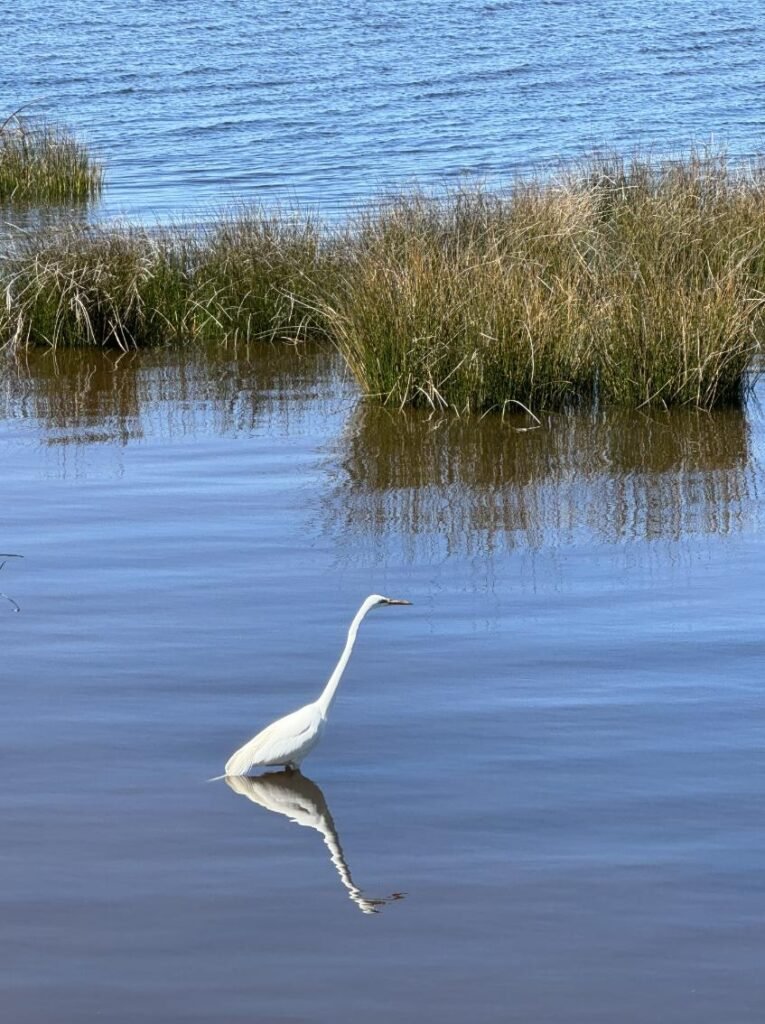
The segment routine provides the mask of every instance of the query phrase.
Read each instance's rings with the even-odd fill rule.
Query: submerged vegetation
[[[44,122],[32,122],[14,113],[0,125],[0,203],[28,204],[50,204],[70,202],[84,202],[97,196],[101,191],[103,176],[102,167],[90,154],[87,148],[64,128]]]
[[[330,231],[309,217],[273,215],[260,210],[242,210],[204,228],[150,230],[80,226],[17,242],[0,266],[5,301],[0,316],[0,338],[9,346],[95,344],[128,348],[194,339],[224,342],[325,338],[337,347],[364,390],[385,402],[470,411],[552,408],[574,403],[694,405],[706,408],[741,400],[762,333],[762,299],[765,288],[765,169],[732,170],[722,155],[696,152],[679,161],[598,157],[549,179],[520,180],[504,195],[470,187],[440,198],[414,192],[380,202],[342,230]]]

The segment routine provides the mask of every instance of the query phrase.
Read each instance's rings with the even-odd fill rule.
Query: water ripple
[[[0,39],[0,81],[6,109],[30,102],[33,111],[69,121],[106,157],[109,177],[102,214],[151,220],[193,213],[231,195],[253,201],[292,200],[340,211],[378,190],[417,179],[425,185],[471,171],[498,183],[512,173],[605,143],[628,150],[640,143],[666,153],[711,136],[727,144],[733,154],[748,155],[762,143],[762,119],[751,106],[765,79],[759,55],[765,41],[765,4],[719,5],[700,14],[693,0],[680,0],[670,5],[634,0],[585,0],[577,4],[540,0],[530,3],[472,1],[450,6],[438,0],[386,0],[365,9],[344,1],[333,6],[331,17],[319,0],[307,0],[297,7],[282,0],[263,5],[211,2],[195,12],[178,3],[131,5],[64,0],[42,15],[37,5],[0,0],[0,12],[15,29]]]

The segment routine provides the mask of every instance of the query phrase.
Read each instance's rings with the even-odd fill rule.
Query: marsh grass
[[[425,404],[436,408],[483,409],[515,403],[557,405],[567,397],[591,392],[593,368],[589,344],[591,274],[583,254],[591,244],[589,226],[575,198],[562,202],[540,190],[524,187],[518,191],[513,208],[500,199],[478,192],[462,192],[441,203],[422,195],[403,197],[367,216],[358,230],[359,243],[327,317],[336,343],[365,390],[395,404]]]
[[[475,189],[437,198],[415,193],[392,200],[365,215],[343,284],[326,314],[336,343],[365,391],[386,402],[473,411],[522,406],[537,410],[579,402],[712,406],[741,400],[762,329],[763,258],[765,235],[765,198],[761,167],[733,174],[722,155],[695,152],[680,162],[597,157],[550,180],[519,182],[504,196],[492,196]]]
[[[304,341],[322,330],[316,299],[332,277],[331,260],[317,227],[310,220],[281,219],[246,210],[200,229],[168,228],[156,231],[131,228],[72,225],[49,233],[31,234],[16,242],[3,264],[4,303],[0,316],[1,341],[10,348],[39,344],[51,346],[98,345],[126,350],[178,342],[213,341],[228,344],[258,340]]]
[[[747,370],[760,346],[762,332],[763,256],[765,249],[765,181],[761,167],[751,167],[747,173],[732,173],[722,155],[697,151],[684,160],[660,163],[637,159],[629,165],[614,158],[590,167],[590,173],[569,183],[569,188],[591,189],[600,224],[597,243],[600,314],[592,337],[596,347],[600,394],[604,401],[625,404],[689,404],[705,407],[739,401],[747,384]]]
[[[67,202],[84,202],[99,195],[102,187],[103,169],[86,148],[65,128],[47,123],[29,121],[16,113],[7,118],[0,126],[0,203],[29,204],[53,204]]]
[[[191,332],[193,320],[186,246],[177,239],[133,229],[116,230],[75,226],[41,237],[33,236],[17,245],[5,265],[5,303],[0,319],[5,343],[11,347],[42,344],[53,347],[89,344],[124,349],[182,340]]]
[[[197,238],[192,269],[194,300],[200,310],[208,311],[203,335],[235,343],[259,339],[271,341],[304,341],[322,334],[326,326],[318,305],[320,297],[330,295],[337,275],[335,249],[328,234],[314,218],[293,212],[286,213],[244,208],[224,214]]]
[[[80,227],[25,237],[0,264],[4,300],[0,315],[0,345],[97,345],[129,348],[183,341],[243,342],[329,339],[341,353],[364,392],[387,404],[470,411],[539,411],[573,404],[692,405],[704,408],[742,401],[760,346],[765,275],[765,173],[760,165],[733,171],[722,155],[699,151],[677,161],[599,156],[549,177],[516,182],[506,194],[491,194],[474,186],[436,197],[414,191],[381,201],[342,228],[331,231],[312,217],[241,208],[197,229],[169,228],[161,231]]]

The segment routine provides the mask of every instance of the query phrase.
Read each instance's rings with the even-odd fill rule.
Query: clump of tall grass
[[[92,156],[86,147],[65,128],[44,122],[35,123],[13,113],[0,126],[0,203],[33,204],[51,204],[69,202],[84,202],[99,195],[102,187],[103,168]]]
[[[335,250],[329,238],[314,218],[294,213],[285,214],[242,208],[227,213],[203,230],[197,241],[193,266],[194,297],[200,308],[211,311],[207,321],[207,334],[233,343],[257,339],[303,341],[322,333],[324,326],[318,303],[319,296],[331,294],[337,272]]]
[[[50,233],[34,233],[18,240],[0,267],[4,299],[0,313],[0,343],[15,347],[39,344],[51,346],[94,345],[127,349],[195,340],[234,343],[263,339],[302,341],[322,330],[316,298],[332,278],[332,259],[314,223],[296,218],[284,220],[243,210],[201,229],[167,228],[155,231],[137,228],[70,225]]]
[[[5,300],[0,315],[0,335],[3,343],[13,347],[41,344],[53,347],[88,344],[126,349],[184,339],[193,327],[193,311],[186,247],[170,236],[154,235],[139,229],[109,229],[72,226],[46,236],[33,236],[17,244],[13,255],[7,258],[3,268]]]
[[[519,182],[504,196],[492,196],[473,189],[438,199],[414,193],[383,204],[363,219],[344,280],[326,313],[334,339],[364,390],[390,403],[473,410],[553,407],[584,399],[635,405],[688,403],[706,407],[740,399],[761,329],[765,208],[762,173],[734,174],[722,156],[697,153],[677,162],[596,158],[555,180]]]
[[[637,158],[629,164],[613,157],[590,164],[589,172],[566,183],[568,188],[590,193],[598,217],[597,272],[600,307],[593,336],[597,359],[599,393],[604,401],[625,404],[690,404],[706,408],[740,400],[747,381],[747,372],[762,337],[763,255],[765,251],[765,181],[761,167],[735,173],[720,153],[693,152],[684,160],[660,162]]]
[[[568,397],[592,392],[594,368],[590,344],[593,283],[587,255],[593,243],[591,222],[581,197],[573,194],[560,198],[534,186],[518,188],[511,204],[481,192],[461,192],[442,202],[418,194],[402,197],[363,218],[352,260],[327,316],[336,343],[365,390],[389,402],[469,409],[504,408],[509,403],[558,404]]]

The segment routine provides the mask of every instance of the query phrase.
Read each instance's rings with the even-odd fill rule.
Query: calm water
[[[27,363],[0,365],[0,550],[24,554],[1,569],[0,618],[5,684],[0,690],[0,1006],[12,1024],[409,1021],[598,1024],[756,1024],[765,1009],[764,667],[765,423],[758,394],[745,412],[552,417],[532,432],[524,420],[457,420],[388,412],[364,405],[328,354],[264,348],[231,357],[33,355]],[[0,0],[0,105],[68,120],[108,161],[107,191],[98,213],[147,221],[198,214],[235,199],[312,204],[331,215],[388,186],[480,175],[492,182],[602,143],[668,152],[714,135],[740,157],[763,149],[765,3],[628,2],[279,2],[8,3]],[[370,590],[411,599],[414,607],[380,609],[365,622],[324,742],[304,766],[311,777],[208,784],[232,750],[268,720],[314,697],[337,658],[351,615]]]
[[[409,181],[440,182],[471,173],[499,182],[514,172],[604,144],[628,151],[640,143],[664,153],[713,136],[740,156],[764,149],[762,94],[765,87],[765,3],[710,0],[467,0],[420,0],[261,2],[214,0],[193,6],[178,0],[144,0],[140,4],[67,0],[45,5],[25,0],[0,0],[0,107],[4,113],[28,103],[30,111],[69,121],[105,158],[109,169],[104,212],[151,220],[207,210],[231,199],[297,201],[330,211],[350,205],[379,188]]]
[[[0,549],[27,556],[5,564],[0,582],[22,611],[0,601],[4,685],[0,691],[0,991],[5,1018],[15,1024],[116,1022],[386,1021],[749,1024],[762,1020],[765,895],[763,648],[763,419],[756,400],[745,413],[550,418],[539,431],[519,432],[524,423],[396,416],[362,405],[326,354],[264,348],[238,360],[41,356],[2,369]],[[366,620],[323,743],[305,764],[308,779],[207,784],[231,751],[269,719],[315,697],[340,651],[348,621],[363,596],[375,590],[413,600],[412,608],[380,609]]]

